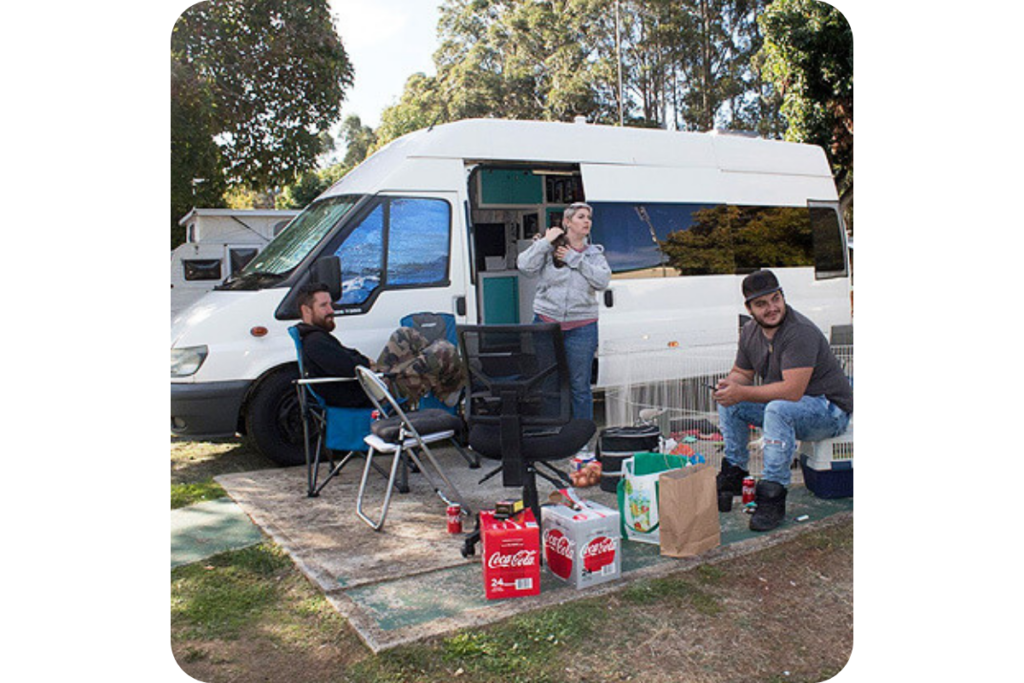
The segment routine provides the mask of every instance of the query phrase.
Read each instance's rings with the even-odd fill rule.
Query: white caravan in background
[[[851,325],[850,281],[845,232],[834,182],[823,150],[813,146],[729,135],[547,122],[466,120],[421,130],[396,140],[378,151],[319,197],[238,274],[186,310],[171,326],[171,432],[182,437],[203,438],[244,432],[264,454],[285,465],[304,461],[292,380],[297,376],[294,348],[286,330],[297,321],[296,293],[311,278],[334,286],[338,338],[374,358],[403,316],[416,311],[450,312],[461,323],[530,322],[531,282],[515,270],[516,255],[532,237],[558,221],[567,204],[584,199],[594,207],[592,240],[604,246],[614,277],[601,302],[596,387],[612,386],[622,374],[616,367],[617,350],[672,347],[694,355],[734,345],[744,309],[739,285],[743,275],[763,266],[775,270],[791,302],[826,332]]]
[[[234,276],[298,214],[298,210],[251,210],[194,208],[179,221],[186,231],[186,241],[171,252],[171,314],[172,318],[229,277]]]

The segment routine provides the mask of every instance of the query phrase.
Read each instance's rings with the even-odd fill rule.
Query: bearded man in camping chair
[[[303,286],[299,291],[298,304],[302,322],[297,325],[302,342],[303,359],[309,378],[334,377],[355,377],[355,366],[361,365],[384,374],[394,393],[414,405],[429,392],[450,407],[457,402],[464,379],[463,372],[457,349],[447,340],[441,339],[430,342],[417,330],[403,326],[394,332],[375,363],[357,350],[345,346],[331,333],[335,328],[335,315],[329,290],[326,284],[312,283]],[[317,391],[329,405],[337,407],[373,407],[357,381],[317,385]]]

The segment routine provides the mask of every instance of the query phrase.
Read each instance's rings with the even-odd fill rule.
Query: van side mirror
[[[325,284],[328,286],[332,301],[338,301],[342,295],[342,279],[340,258],[335,255],[319,258],[312,264],[310,281]]]

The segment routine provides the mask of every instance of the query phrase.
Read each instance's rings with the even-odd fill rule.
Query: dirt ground
[[[205,635],[202,624],[172,616],[172,650],[181,668],[193,678],[214,683],[233,681],[535,681],[598,682],[623,681],[713,683],[736,681],[823,681],[840,672],[851,653],[853,638],[853,524],[847,521],[808,533],[763,551],[626,588],[613,595],[557,607],[469,633],[460,633],[373,656],[343,619],[282,553],[254,583],[272,593],[262,608],[242,617],[239,628],[227,635]],[[173,481],[180,483],[226,471],[262,466],[242,445],[172,445]],[[206,572],[227,578],[237,571],[229,554],[172,574],[172,602],[183,600],[188,575]]]

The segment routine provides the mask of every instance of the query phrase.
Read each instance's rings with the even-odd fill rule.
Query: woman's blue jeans
[[[592,365],[598,346],[598,323],[594,322],[571,330],[563,330],[563,339],[570,379],[573,418],[593,420],[593,400],[591,387]],[[534,322],[541,322],[540,318],[535,316]]]
[[[764,440],[763,453],[764,464],[762,479],[788,486],[791,479],[790,466],[798,440],[816,441],[835,437],[845,432],[849,423],[849,415],[823,396],[804,396],[798,401],[775,400],[768,403],[741,402],[730,406],[718,406],[719,427],[724,439],[725,457],[731,464],[748,470],[749,453],[747,447],[749,439],[749,424],[762,427]]]

